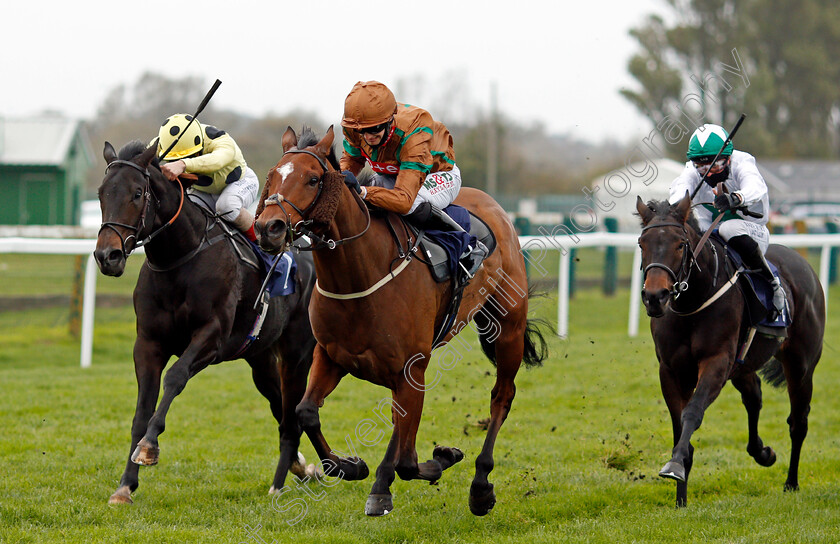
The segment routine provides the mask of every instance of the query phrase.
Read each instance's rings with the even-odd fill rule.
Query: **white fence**
[[[561,251],[559,264],[557,330],[558,336],[568,337],[569,309],[569,280],[571,249],[586,247],[616,247],[635,248],[631,280],[628,316],[628,334],[635,337],[638,333],[639,319],[641,309],[640,298],[642,283],[640,266],[641,256],[637,243],[639,237],[634,234],[590,233],[577,235],[549,236],[521,236],[519,240],[530,264],[532,277],[546,251]],[[60,254],[71,255],[88,255],[84,284],[80,366],[87,369],[91,364],[96,287],[98,268],[92,256],[96,241],[92,239],[54,239],[10,237],[0,239],[0,253]],[[771,235],[771,242],[794,248],[821,247],[819,275],[826,297],[826,309],[828,304],[828,283],[831,248],[840,247],[840,234],[824,234],[820,235]],[[141,247],[134,253],[142,253]]]

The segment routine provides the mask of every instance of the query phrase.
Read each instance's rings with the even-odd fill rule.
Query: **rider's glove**
[[[721,193],[716,196],[714,200],[714,207],[721,212],[725,212],[729,210],[736,209],[743,205],[743,198],[737,193]]]

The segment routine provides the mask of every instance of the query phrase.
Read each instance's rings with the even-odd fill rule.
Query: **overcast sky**
[[[622,0],[566,2],[555,0],[414,1],[252,0],[190,2],[172,0],[47,2],[17,0],[4,3],[0,48],[0,116],[19,117],[51,109],[82,118],[92,117],[110,90],[121,84],[131,87],[146,70],[176,78],[195,75],[206,79],[208,88],[217,77],[224,82],[212,101],[218,107],[255,115],[271,112],[282,113],[297,108],[316,112],[326,122],[340,121],[345,96],[357,80],[378,79],[398,91],[398,82],[425,79],[425,91],[417,96],[397,96],[398,100],[432,108],[422,100],[439,102],[454,81],[468,89],[434,117],[454,116],[468,109],[488,112],[494,85],[499,110],[522,123],[542,122],[551,133],[568,134],[593,141],[609,137],[625,141],[647,134],[651,127],[618,92],[622,87],[638,88],[625,69],[638,44],[627,33],[650,13],[668,14],[664,0]]]

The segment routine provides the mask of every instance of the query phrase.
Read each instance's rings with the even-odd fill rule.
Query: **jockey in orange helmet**
[[[425,229],[447,231],[460,231],[464,229],[441,210],[455,201],[461,186],[461,173],[456,164],[452,137],[444,124],[434,120],[429,112],[416,106],[399,103],[385,84],[374,81],[356,83],[346,98],[342,125],[345,138],[340,165],[349,185],[371,204],[406,216],[412,222]],[[461,259],[470,276],[475,273],[488,249],[479,241],[475,247],[470,246]],[[374,172],[371,186],[360,186],[355,179],[367,162]]]

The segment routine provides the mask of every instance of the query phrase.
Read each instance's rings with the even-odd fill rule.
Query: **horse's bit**
[[[643,270],[643,276],[642,281],[644,282],[648,273],[651,269],[658,268],[663,270],[670,276],[674,283],[669,293],[671,297],[675,300],[684,292],[689,288],[688,281],[690,277],[692,267],[695,266],[700,270],[694,250],[691,246],[684,224],[673,222],[669,222],[646,226],[642,228],[642,233],[648,230],[656,228],[675,227],[682,229],[684,235],[680,247],[684,249],[680,267],[675,273],[668,265],[656,262],[648,264]]]

